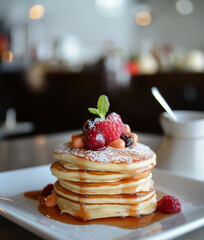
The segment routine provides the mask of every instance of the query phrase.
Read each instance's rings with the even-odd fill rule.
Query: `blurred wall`
[[[55,49],[57,44],[60,45],[62,41],[69,37],[80,45],[81,49],[80,55],[81,59],[94,59],[102,54],[106,45],[112,43],[126,52],[130,54],[133,50],[147,52],[151,49],[153,45],[167,45],[183,48],[194,48],[204,49],[203,43],[204,33],[202,30],[204,19],[204,1],[201,0],[191,1],[193,5],[193,10],[191,14],[185,15],[180,14],[176,9],[176,4],[179,0],[145,0],[141,1],[133,0],[114,0],[110,1],[104,0],[53,0],[51,1],[45,0],[38,2],[34,0],[27,1],[25,0],[0,0],[0,16],[11,30],[11,38],[16,39],[21,34],[21,40],[12,46],[13,50],[19,54],[21,47],[23,51],[37,46],[37,52],[43,58],[49,58],[54,54],[61,54],[62,49]],[[152,15],[152,21],[150,25],[143,27],[136,24],[135,19],[136,11],[147,9]],[[45,15],[39,20],[34,20],[29,19],[29,9],[36,4],[43,4],[45,11]],[[20,47],[20,42],[24,43]],[[53,53],[53,51],[58,51],[58,53]]]
[[[28,1],[24,0],[8,0],[6,1],[0,0],[1,4],[0,14],[5,21],[8,27],[11,28],[11,40],[18,37],[20,34],[25,48],[29,49],[33,47],[37,47],[37,53],[43,55],[44,50],[44,58],[49,58],[53,55],[60,55],[63,50],[59,47],[63,41],[66,41],[68,37],[81,47],[80,58],[83,59],[94,59],[102,54],[106,45],[114,43],[115,45],[119,46],[128,51],[134,46],[135,42],[133,41],[135,24],[134,18],[131,12],[133,2],[120,0],[118,5],[111,9],[104,6],[100,6],[101,1],[87,0],[57,0],[50,1],[46,0],[39,2],[32,0]],[[38,20],[33,20],[29,19],[29,9],[36,4],[43,4],[45,11],[43,18]],[[14,53],[14,55],[16,51],[19,55],[19,51],[20,39],[18,43],[11,46]]]
[[[158,45],[162,44],[168,44],[176,47],[189,48],[197,48],[204,49],[204,42],[203,44],[204,34],[203,28],[204,16],[203,12],[204,10],[204,0],[192,0],[193,6],[193,10],[191,14],[185,15],[181,15],[176,9],[176,0],[154,0],[152,1],[148,1],[149,6],[152,11],[153,19],[151,29],[148,36],[152,41],[157,43]]]

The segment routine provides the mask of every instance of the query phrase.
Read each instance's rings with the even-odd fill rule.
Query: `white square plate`
[[[183,210],[182,212],[143,228],[135,229],[124,229],[112,226],[100,225],[95,224],[82,226],[66,224],[49,219],[40,214],[37,209],[37,203],[36,201],[20,196],[23,192],[35,190],[39,190],[49,183],[54,183],[55,179],[51,174],[48,165],[0,173],[0,214],[23,227],[44,238],[49,239],[64,239],[69,240],[73,239],[78,240],[80,239],[87,240],[93,239],[98,240],[107,240],[114,239],[121,240],[142,239],[147,238],[153,240],[168,239],[176,237],[200,227],[204,225],[204,183],[199,181],[173,175],[168,172],[162,170],[156,169],[153,170],[153,178],[155,182],[156,189],[175,196],[179,198],[182,204]]]

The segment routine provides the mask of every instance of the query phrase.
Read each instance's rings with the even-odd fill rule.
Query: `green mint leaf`
[[[107,96],[103,95],[101,95],[98,100],[97,105],[98,111],[100,115],[101,118],[104,119],[105,119],[105,116],[109,109],[110,104]]]
[[[99,109],[94,108],[88,108],[89,111],[94,114],[98,115],[100,118],[100,114],[98,110]]]
[[[97,115],[102,119],[104,120],[105,118],[105,116],[109,109],[110,104],[107,96],[103,95],[101,95],[98,100],[97,105],[97,109],[95,108],[88,108],[88,110],[92,113]]]

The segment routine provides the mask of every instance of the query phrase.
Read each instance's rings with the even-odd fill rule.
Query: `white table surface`
[[[70,140],[72,134],[78,131],[70,131],[70,132],[48,135],[38,135],[34,137],[28,137],[11,140],[4,140],[0,141],[0,171],[5,171],[24,168],[28,167],[37,166],[54,162],[52,155],[53,149],[59,145],[59,144]],[[31,233],[19,226],[4,218],[0,216],[0,239],[17,240],[28,239],[34,240],[38,240],[42,238],[40,238]],[[143,143],[147,145],[156,151],[158,146],[161,139],[161,136],[158,135],[138,133],[139,142]],[[204,240],[204,227],[201,228],[177,238],[179,240]]]

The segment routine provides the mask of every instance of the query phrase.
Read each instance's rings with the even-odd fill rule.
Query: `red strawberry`
[[[85,141],[85,148],[89,150],[98,150],[104,148],[106,143],[105,140],[104,136],[100,130],[95,127],[92,127],[86,130]]]
[[[181,204],[178,199],[172,196],[168,195],[164,196],[160,201],[158,201],[157,205],[157,209],[162,212],[171,214],[180,212],[181,210]]]
[[[95,124],[95,127],[100,130],[103,134],[105,138],[107,144],[112,141],[118,140],[121,134],[121,127],[119,123],[120,122],[108,120],[103,120],[105,121],[100,121]]]
[[[118,113],[112,112],[114,113],[110,113],[106,118],[106,120],[110,120],[118,123],[120,128],[121,134],[124,130],[124,125],[122,120],[120,116],[121,115],[116,114]]]

